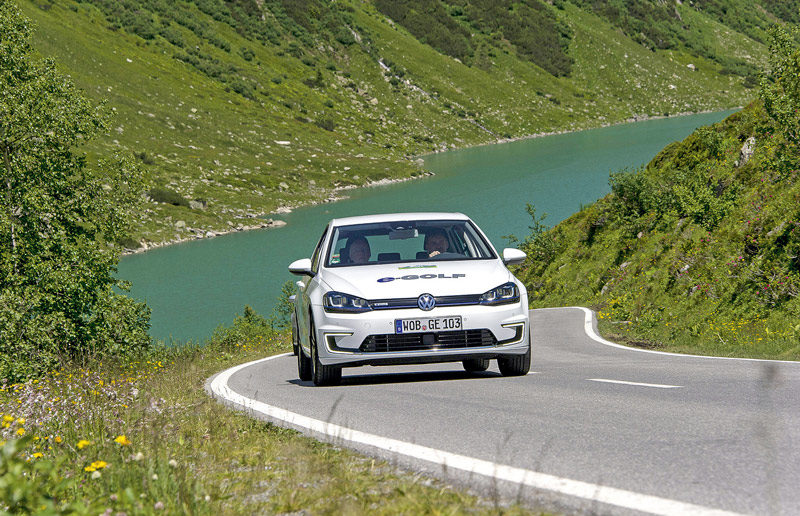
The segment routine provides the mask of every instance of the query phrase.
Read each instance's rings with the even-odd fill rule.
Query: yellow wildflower
[[[13,422],[15,418],[13,416],[9,415],[4,415],[3,417],[3,421],[8,423]]]
[[[127,446],[131,445],[131,441],[127,439],[128,438],[124,435],[119,435],[114,441],[119,444],[123,446]]]
[[[79,440],[77,444],[78,449],[83,449],[83,448],[92,444],[90,441],[86,440]]]
[[[18,435],[23,436],[25,433],[25,429],[23,428],[19,428],[16,433]]]
[[[23,418],[18,418],[17,421],[18,424],[22,425],[24,424],[26,420]]]
[[[32,454],[32,458],[39,458],[43,457],[43,454],[39,452],[37,452]]]
[[[59,436],[55,436],[55,438],[54,439],[56,443],[60,443],[62,442],[62,438]]]

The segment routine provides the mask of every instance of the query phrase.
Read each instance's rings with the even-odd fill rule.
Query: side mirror
[[[503,262],[507,265],[515,265],[520,264],[524,262],[526,258],[526,254],[522,251],[514,248],[505,248],[502,254],[502,258]]]
[[[312,277],[314,276],[314,272],[312,270],[312,264],[310,258],[304,258],[293,262],[289,265],[288,269],[290,273],[298,275],[304,275]]]

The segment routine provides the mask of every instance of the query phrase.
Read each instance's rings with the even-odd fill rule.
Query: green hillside
[[[529,287],[532,307],[582,305],[597,308],[601,331],[616,339],[647,347],[690,353],[799,360],[800,356],[800,142],[800,48],[797,43],[798,30],[793,37],[784,34],[775,40],[767,74],[761,84],[761,99],[714,126],[699,129],[683,141],[669,145],[641,170],[619,172],[611,176],[612,193],[548,231],[533,209],[533,233],[521,244],[530,257],[519,273]]]
[[[91,0],[58,2],[40,0],[19,3],[37,27],[34,44],[43,55],[54,57],[60,68],[95,100],[104,99],[116,115],[111,133],[90,148],[90,159],[116,152],[134,153],[149,180],[150,201],[133,238],[157,243],[202,236],[206,230],[225,230],[253,224],[279,208],[324,201],[344,194],[341,189],[422,175],[419,154],[554,131],[574,130],[645,117],[746,105],[754,96],[753,70],[766,58],[762,21],[792,16],[780,10],[781,2],[764,1],[754,26],[745,26],[702,6],[676,5],[670,8],[681,23],[669,25],[675,44],[653,45],[623,24],[597,3],[522,1],[373,2],[305,0],[202,0],[169,2],[165,0]]]

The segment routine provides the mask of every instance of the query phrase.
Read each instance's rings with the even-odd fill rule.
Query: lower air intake
[[[420,351],[440,349],[466,348],[492,346],[497,345],[497,340],[489,329],[477,329],[475,330],[462,330],[431,333],[391,334],[371,335],[364,339],[359,349],[362,352],[387,352],[410,351]]]

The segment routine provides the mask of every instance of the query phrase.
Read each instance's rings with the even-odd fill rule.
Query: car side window
[[[322,252],[322,245],[324,241],[328,231],[328,227],[326,227],[322,235],[319,240],[315,250],[312,256],[312,271],[316,273],[319,269],[319,265],[320,259]]]

